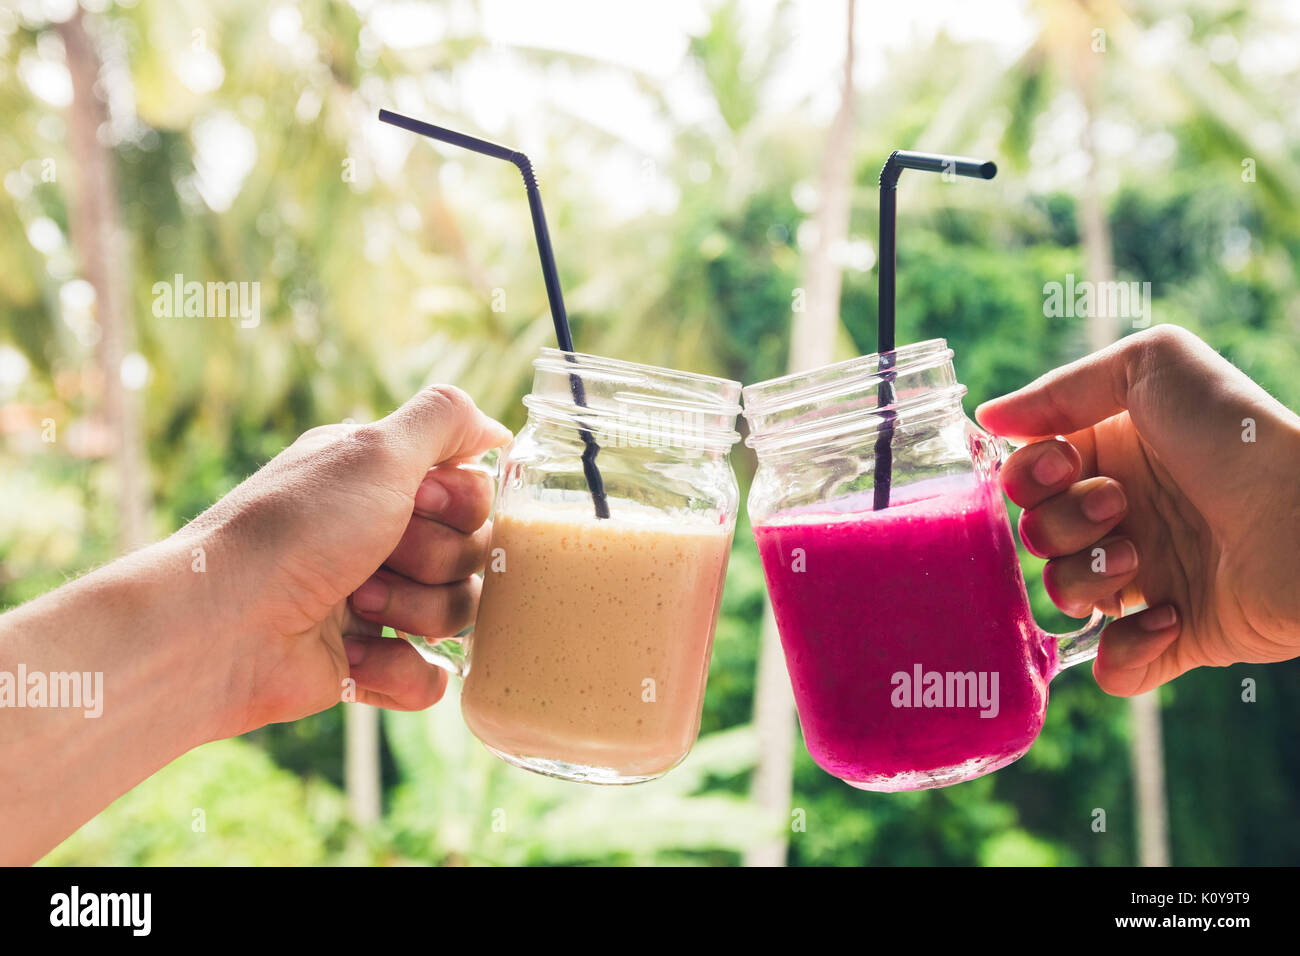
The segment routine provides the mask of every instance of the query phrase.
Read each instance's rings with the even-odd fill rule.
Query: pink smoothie
[[[853,513],[803,510],[774,515],[755,531],[807,747],[821,768],[855,786],[876,790],[914,789],[958,782],[1010,763],[1026,752],[1042,726],[1047,699],[1047,681],[1055,665],[1055,644],[1038,629],[1031,616],[1003,499],[996,485],[971,478],[923,482],[899,491],[893,507],[872,513],[869,494],[860,502],[837,502]]]

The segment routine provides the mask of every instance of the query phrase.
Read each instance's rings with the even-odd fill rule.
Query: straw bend
[[[890,373],[895,361],[896,252],[897,185],[903,169],[911,169],[989,180],[996,175],[997,165],[990,161],[967,157],[899,150],[893,150],[880,171],[878,310],[877,335],[878,368],[882,375],[877,395],[877,406],[881,409],[882,421],[874,449],[874,510],[881,510],[889,506],[891,490],[892,442],[896,414],[892,407],[894,400],[893,377]]]
[[[524,153],[486,140],[419,120],[381,108],[378,113],[380,121],[453,145],[510,162],[519,168],[527,188],[537,188],[537,182],[531,162]]]
[[[568,361],[575,363],[574,347],[537,181],[531,162],[524,153],[480,138],[381,109],[378,116],[381,121],[433,139],[512,163],[520,170],[525,186],[547,294],[559,348],[566,353]],[[584,426],[578,429],[585,448],[581,460],[597,518],[604,519],[610,515],[602,477],[595,461],[600,450],[590,430]],[[576,374],[570,374],[570,387],[575,403],[581,407],[588,407],[582,379]]]
[[[968,157],[900,150],[895,150],[890,155],[881,170],[879,184],[882,189],[894,189],[903,169],[913,169],[957,175],[971,178],[992,179],[996,175],[997,169],[995,162]]]

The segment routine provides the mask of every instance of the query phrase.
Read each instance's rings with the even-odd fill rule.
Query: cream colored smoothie
[[[732,535],[731,526],[638,518],[624,510],[612,520],[596,520],[590,512],[559,510],[497,516],[461,705],[466,723],[483,742],[501,754],[615,771],[619,777],[650,777],[672,768],[689,750],[697,734],[713,636]]]

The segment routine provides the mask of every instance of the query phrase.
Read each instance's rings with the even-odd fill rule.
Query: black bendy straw
[[[892,464],[892,442],[896,413],[891,407],[894,402],[893,375],[889,374],[895,363],[896,217],[897,184],[903,168],[991,180],[996,174],[996,164],[990,161],[946,155],[896,150],[889,155],[880,173],[879,239],[880,261],[878,300],[878,370],[881,374],[877,405],[881,410],[882,422],[874,450],[874,490],[873,511],[889,507]]]
[[[530,160],[521,152],[471,136],[381,109],[378,115],[381,121],[433,139],[513,163],[522,173],[529,205],[549,303],[559,348],[570,362],[576,362],[572,338],[537,181]],[[601,475],[595,462],[600,449],[589,429],[581,426],[578,431],[585,449],[581,461],[597,519],[610,518],[610,513]],[[587,407],[583,382],[577,374],[569,373],[571,393],[577,406]]]

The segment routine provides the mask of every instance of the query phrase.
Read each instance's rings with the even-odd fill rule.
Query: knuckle
[[[373,423],[358,426],[352,430],[349,436],[353,443],[364,449],[376,449],[381,448],[387,444],[387,436],[383,428]]]
[[[443,384],[436,384],[423,387],[420,393],[421,399],[433,407],[436,412],[443,415],[458,416],[467,415],[475,409],[475,405],[469,395],[461,389],[453,385]]]
[[[1197,339],[1192,333],[1180,326],[1171,324],[1161,324],[1140,333],[1135,337],[1141,340],[1141,347],[1153,357],[1162,358],[1182,353]]]
[[[1198,341],[1193,334],[1179,326],[1170,324],[1160,324],[1123,339],[1120,355],[1121,359],[1116,368],[1117,375],[1123,379],[1124,386],[1122,390],[1125,394],[1137,383],[1145,379],[1162,367],[1175,363],[1184,356],[1194,347],[1191,343]]]
[[[304,443],[312,443],[335,439],[346,435],[349,431],[348,426],[336,423],[320,425],[308,429],[299,436],[298,441]]]
[[[316,426],[302,432],[294,441],[290,447],[301,454],[308,455],[318,453],[330,448],[338,442],[346,438],[351,430],[349,426],[337,423]]]
[[[347,454],[351,457],[372,462],[382,467],[396,457],[397,453],[393,446],[390,436],[382,426],[376,423],[357,426],[348,434]]]

